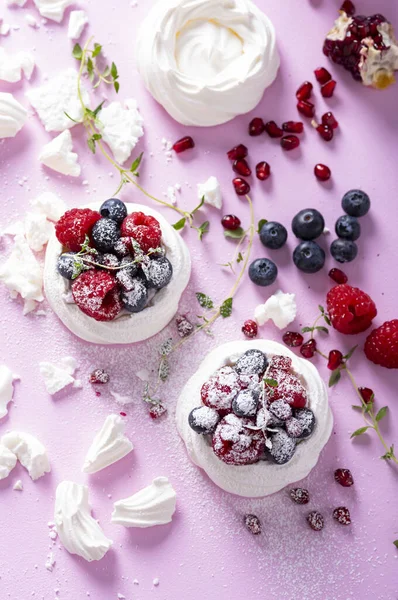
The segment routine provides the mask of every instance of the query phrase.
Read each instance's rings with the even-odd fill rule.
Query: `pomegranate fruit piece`
[[[345,0],[342,5],[340,9],[340,11],[341,11],[345,12],[347,16],[352,16],[354,15],[356,11],[355,6],[351,0]]]
[[[252,172],[246,160],[247,159],[241,158],[243,159],[237,159],[233,164],[233,170],[238,174],[245,177],[250,176]]]
[[[221,223],[224,229],[233,231],[236,230],[240,227],[241,223],[240,219],[237,216],[233,215],[226,215],[222,218]]]
[[[300,351],[303,357],[308,359],[313,357],[317,348],[315,339],[310,339],[310,340],[301,346]]]
[[[344,487],[349,487],[353,485],[354,485],[354,480],[352,475],[349,469],[346,469],[340,468],[335,470],[334,475],[335,481]]]
[[[178,154],[190,149],[194,148],[195,146],[194,140],[190,136],[186,136],[175,142],[173,146],[173,150]]]
[[[229,151],[227,153],[228,158],[233,161],[243,158],[244,158],[248,155],[248,151],[247,147],[242,144],[239,144],[233,148]]]
[[[326,125],[320,124],[316,126],[316,130],[317,130],[322,139],[328,142],[332,140],[334,136],[334,132],[332,128]]]
[[[314,72],[317,80],[322,86],[333,78],[327,69],[323,67],[318,67]]]
[[[299,134],[303,132],[304,127],[302,122],[289,121],[282,124],[282,128],[284,132],[289,133]]]
[[[258,333],[258,326],[256,322],[252,320],[246,320],[242,328],[242,332],[243,332],[245,336],[251,339],[256,337]]]
[[[314,117],[315,111],[315,107],[313,103],[307,101],[301,100],[297,103],[297,108],[300,113],[309,118],[310,118]]]
[[[233,184],[237,195],[243,195],[241,196],[248,194],[250,191],[250,186],[244,179],[240,178],[236,178],[233,180]]]
[[[349,509],[345,507],[337,507],[333,512],[333,518],[339,522],[340,524],[345,525],[347,526],[351,524],[351,519]]]
[[[343,361],[343,357],[342,353],[338,350],[331,350],[329,354],[328,361],[328,366],[327,364],[328,369],[333,371],[339,367],[342,363]]]
[[[244,522],[245,526],[253,535],[257,535],[261,534],[262,529],[261,527],[261,523],[259,519],[256,515],[250,514],[248,514],[244,516]]]
[[[265,124],[265,130],[270,137],[273,138],[279,138],[283,136],[283,130],[274,122],[276,121],[270,121]]]
[[[331,175],[331,171],[329,167],[325,165],[321,164],[317,164],[314,169],[314,173],[317,179],[321,181],[326,181],[330,179]]]
[[[311,95],[313,88],[313,86],[311,82],[305,81],[298,89],[296,93],[296,96],[298,100],[307,100]]]
[[[344,272],[337,268],[332,268],[329,272],[329,277],[338,284],[343,284],[347,283],[348,279],[348,278]]]
[[[254,137],[257,136],[261,135],[264,131],[265,128],[263,119],[261,118],[253,118],[249,125],[249,135]]]
[[[309,513],[307,517],[307,521],[310,527],[315,531],[319,531],[323,529],[324,525],[324,519],[322,515],[322,514],[317,511],[313,511]]]
[[[256,175],[258,179],[263,181],[269,178],[271,171],[270,165],[267,162],[263,161],[256,165]]]
[[[288,135],[290,136],[286,136],[281,139],[281,144],[282,148],[286,151],[290,151],[299,147],[300,143],[300,141],[298,137],[294,135]]]
[[[338,127],[338,123],[334,116],[332,112],[326,112],[322,117],[322,124],[332,128],[332,129],[336,129]]]
[[[287,346],[292,347],[299,347],[303,344],[304,340],[303,336],[300,334],[301,333],[288,331],[283,336],[283,341]]]
[[[365,387],[360,387],[359,390],[360,393],[362,398],[367,405],[370,402],[374,402],[374,393],[372,389]]]
[[[321,93],[323,97],[328,98],[332,97],[333,96],[336,85],[336,81],[332,80],[331,80],[321,87]]]

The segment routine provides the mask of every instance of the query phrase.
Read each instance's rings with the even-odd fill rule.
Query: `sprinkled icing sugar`
[[[219,420],[219,416],[216,411],[206,406],[202,406],[195,412],[194,416],[194,420],[197,426],[207,431],[213,429],[217,424]]]
[[[241,356],[237,361],[235,365],[235,369],[237,373],[252,374],[259,374],[264,373],[267,366],[267,360],[264,354],[260,351],[254,349],[248,351]]]

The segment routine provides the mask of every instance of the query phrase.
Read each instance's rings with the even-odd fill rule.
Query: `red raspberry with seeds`
[[[110,378],[109,374],[103,369],[95,369],[91,374],[89,378],[89,382],[92,384],[105,384],[109,382]]]
[[[322,515],[317,511],[313,511],[309,513],[307,517],[307,521],[310,527],[315,531],[319,531],[323,529],[324,525],[324,519]]]
[[[369,328],[377,314],[377,309],[372,299],[366,293],[359,289],[346,284],[342,284],[334,287],[327,293],[327,310],[332,324],[335,329],[341,333],[350,335],[360,333]]]
[[[333,518],[341,524],[347,526],[351,524],[351,518],[350,513],[348,508],[344,507],[337,507],[333,512]]]
[[[256,322],[252,320],[246,320],[242,328],[242,331],[246,337],[250,338],[254,338],[257,336],[258,332],[258,326]]]
[[[105,271],[91,270],[83,273],[73,282],[71,287],[74,300],[77,306],[87,315],[98,321],[109,321],[114,319],[122,309],[122,303],[120,297],[116,279],[109,273]]]
[[[292,367],[292,361],[289,357],[277,355],[273,356],[270,362],[270,368],[269,366],[270,371],[274,371],[275,370],[280,371],[291,372],[290,371]]]
[[[289,494],[291,499],[296,503],[301,505],[308,504],[310,499],[310,496],[308,490],[303,488],[294,488],[290,490]]]
[[[55,225],[55,231],[58,241],[69,250],[73,252],[79,252],[84,242],[87,235],[90,236],[94,224],[102,218],[99,212],[88,209],[75,208],[66,212]]]
[[[239,382],[239,376],[235,370],[228,366],[225,366],[218,370],[208,381],[204,383],[201,389],[201,396],[203,404],[218,411],[223,416],[232,410],[232,401],[241,389]]]
[[[334,475],[335,481],[344,487],[350,487],[354,484],[354,480],[350,470],[348,469],[347,469],[340,468],[335,470]]]
[[[291,367],[291,359],[284,357],[273,357],[267,373],[267,378],[277,381],[277,387],[268,386],[267,392],[270,403],[279,400],[283,400],[293,408],[305,408],[307,401],[307,392],[297,376],[290,371]]]
[[[262,529],[260,520],[259,519],[256,515],[250,514],[248,514],[244,516],[244,523],[246,527],[253,535],[257,535],[261,534]]]
[[[241,418],[233,414],[229,414],[223,418],[217,426],[212,441],[213,450],[217,457],[227,464],[236,465],[245,465],[257,463],[264,450],[265,444],[265,439],[262,431],[254,431],[246,426],[252,427],[253,423],[249,418]]]
[[[372,331],[366,340],[364,350],[366,355],[369,360],[376,364],[389,369],[398,369],[398,319],[391,320],[393,321],[386,322],[378,328]]]
[[[146,253],[152,248],[154,249],[159,247],[161,240],[161,231],[159,222],[153,216],[148,216],[141,212],[136,212],[127,216],[124,220],[121,226],[121,235],[125,237],[128,236],[136,240],[139,244],[143,252]]]

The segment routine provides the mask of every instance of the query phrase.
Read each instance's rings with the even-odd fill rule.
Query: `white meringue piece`
[[[0,441],[6,447],[15,454],[22,466],[26,468],[32,480],[36,480],[51,471],[48,455],[45,447],[37,438],[30,434],[17,431],[11,431],[3,436]]]
[[[122,164],[130,157],[132,151],[144,133],[143,126],[144,121],[138,109],[136,99],[125,99],[124,106],[119,102],[115,101],[104,107],[99,114],[99,119],[98,128],[102,135],[102,139],[110,148],[116,161]]]
[[[30,201],[32,208],[37,212],[45,215],[47,219],[54,222],[58,221],[61,217],[66,211],[67,207],[64,201],[56,194],[52,192],[44,192],[38,196]]]
[[[263,304],[258,306],[255,310],[254,317],[259,326],[263,326],[268,320],[272,320],[277,327],[282,330],[288,326],[296,318],[297,312],[297,305],[295,299],[295,294],[284,293],[280,290],[273,295]]]
[[[16,455],[12,452],[4,445],[0,441],[0,480],[7,478],[10,473],[16,465],[17,459]]]
[[[88,17],[84,10],[73,10],[70,14],[68,28],[68,37],[73,40],[79,39],[85,27],[88,22]]]
[[[91,509],[88,496],[88,487],[69,481],[63,481],[58,486],[56,492],[55,508],[54,519],[58,535],[65,548],[72,554],[76,554],[88,561],[101,560],[109,550],[113,542],[107,538],[98,523],[91,515]]]
[[[72,138],[69,130],[65,130],[43,147],[39,155],[39,161],[46,166],[51,169],[65,175],[69,175],[77,178],[81,172],[81,168],[78,162],[78,155],[73,152]]]
[[[81,387],[80,385],[76,386],[76,381],[73,376],[77,368],[76,360],[72,357],[66,357],[61,359],[59,365],[55,365],[49,362],[44,361],[39,363],[40,372],[44,380],[45,386],[47,391],[50,395],[54,395],[66,387],[72,384],[76,387]]]
[[[34,58],[30,53],[22,51],[15,54],[8,54],[4,48],[0,47],[0,80],[12,83],[20,81],[23,75],[29,80],[32,74],[35,64]]]
[[[6,0],[7,6],[15,6],[22,7],[26,4],[27,0]]]
[[[166,524],[170,522],[175,511],[176,503],[176,493],[169,481],[167,477],[156,477],[151,484],[130,497],[114,503],[114,510],[112,514],[111,522],[117,524],[127,527],[135,527],[144,528],[153,526]]]
[[[0,367],[0,420],[8,414],[8,410],[7,407],[9,403],[12,400],[14,391],[13,382],[18,379],[6,365],[2,364]]]
[[[18,480],[14,483],[13,490],[18,491],[23,491],[24,487],[23,486],[23,482],[20,480]]]
[[[24,231],[26,239],[31,249],[36,252],[41,251],[48,241],[54,229],[54,225],[48,221],[45,215],[31,211],[28,211],[25,216],[24,223]]]
[[[37,20],[34,16],[29,13],[25,14],[25,20],[30,27],[35,28],[39,28],[40,26]]]
[[[42,17],[52,20],[58,23],[62,21],[64,14],[65,9],[72,4],[74,4],[74,0],[33,0]]]
[[[0,139],[14,137],[23,127],[27,119],[27,111],[10,93],[0,92]]]
[[[95,436],[86,456],[82,471],[86,473],[95,473],[113,464],[121,459],[131,452],[134,446],[128,438],[124,435],[125,423],[119,415],[113,414],[107,417],[102,427]]]
[[[204,198],[204,203],[212,206],[217,209],[222,209],[222,196],[219,181],[215,176],[211,176],[205,183],[197,185],[198,195],[199,200],[203,200],[201,199]]]

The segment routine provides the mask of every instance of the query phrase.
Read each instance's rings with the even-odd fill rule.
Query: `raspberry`
[[[366,340],[364,350],[366,355],[369,360],[378,365],[391,369],[398,368],[398,319],[393,320],[385,323],[370,333]]]
[[[122,308],[122,304],[120,298],[116,279],[108,272],[96,270],[91,270],[83,273],[72,283],[72,294],[75,302],[82,312],[98,321],[108,321],[112,320],[118,315]]]
[[[331,322],[334,328],[341,333],[346,334],[355,334],[363,332],[371,326],[372,320],[377,316],[377,309],[372,299],[364,292],[359,289],[346,284],[342,284],[334,287],[327,293],[327,308]]]
[[[232,402],[240,390],[239,377],[237,373],[230,366],[220,368],[208,381],[203,384],[201,391],[201,396],[203,404],[217,410],[221,415],[225,415],[232,410]]]
[[[265,439],[262,431],[254,431],[246,427],[248,425],[252,427],[253,423],[250,419],[244,418],[240,418],[233,414],[229,414],[223,418],[217,426],[212,442],[213,450],[217,457],[227,464],[236,465],[246,465],[258,462],[264,450],[265,444]]]
[[[154,217],[148,216],[141,212],[137,212],[129,215],[125,218],[121,226],[121,235],[134,238],[140,245],[144,253],[147,253],[150,249],[159,247],[161,239],[161,231],[159,223]]]
[[[90,209],[83,209],[75,208],[66,212],[55,225],[56,236],[59,242],[70,251],[76,252],[80,251],[85,239],[86,235],[90,235],[94,224],[101,219],[101,215],[97,212]]]
[[[307,401],[307,391],[296,375],[280,370],[274,369],[270,369],[267,374],[267,378],[273,379],[279,384],[275,387],[271,386],[267,388],[267,394],[270,402],[272,403],[279,400],[282,400],[293,408],[305,408]]]

